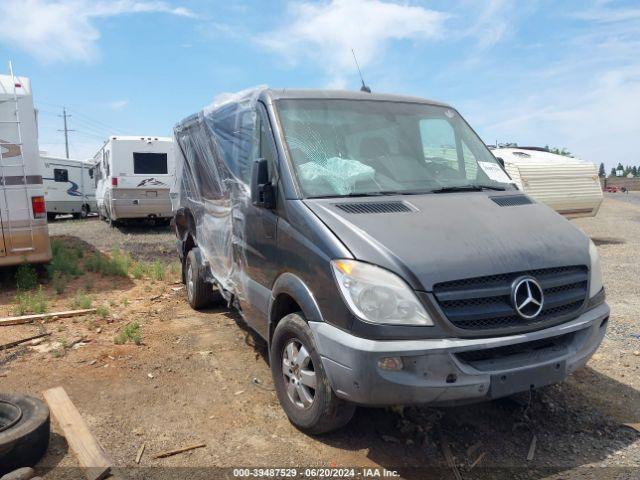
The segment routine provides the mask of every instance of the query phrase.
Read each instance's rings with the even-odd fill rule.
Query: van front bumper
[[[603,303],[571,321],[539,331],[502,337],[474,339],[438,339],[379,341],[357,337],[324,322],[309,322],[324,369],[335,392],[339,397],[357,404],[374,406],[424,404],[440,405],[479,402],[509,395],[562,381],[572,372],[584,365],[599,346],[604,336],[609,315],[609,306]],[[377,365],[384,357],[401,357],[403,368],[398,371],[383,370]]]

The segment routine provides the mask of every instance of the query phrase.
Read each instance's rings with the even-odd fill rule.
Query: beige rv
[[[41,263],[51,260],[51,252],[47,222],[43,183],[39,156],[36,115],[33,103],[29,78],[15,77],[10,66],[10,75],[0,75],[0,267],[25,263]]]

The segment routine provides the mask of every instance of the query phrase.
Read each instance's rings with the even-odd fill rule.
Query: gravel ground
[[[484,404],[447,408],[359,409],[353,421],[341,431],[313,439],[292,427],[280,408],[272,388],[263,343],[245,328],[235,312],[222,309],[196,313],[190,309],[174,277],[161,282],[127,279],[112,284],[103,279],[95,296],[113,306],[108,319],[64,320],[48,325],[53,337],[83,338],[89,342],[58,357],[28,346],[0,357],[1,389],[39,395],[43,389],[63,384],[101,443],[130,478],[210,478],[231,473],[212,470],[216,467],[276,466],[388,467],[411,479],[454,477],[442,456],[442,445],[448,445],[464,478],[638,478],[640,470],[640,434],[622,424],[640,421],[640,344],[638,320],[640,262],[636,261],[640,245],[640,206],[607,197],[597,218],[573,221],[598,243],[612,316],[605,342],[587,366],[561,384],[541,389],[532,394]],[[113,230],[96,221],[56,223],[51,226],[52,233],[76,236],[106,252],[116,245],[144,258],[175,259],[171,235],[160,229],[149,232],[145,229]],[[46,479],[84,479],[56,423],[49,453],[37,468]],[[141,323],[144,345],[113,345],[113,335],[132,319]],[[205,448],[159,460],[152,459],[154,453],[199,442],[207,443]],[[139,466],[134,463],[135,454],[143,443],[147,449]],[[14,326],[26,335],[44,326]],[[533,460],[526,460],[534,436],[537,441]],[[0,295],[0,308],[12,297]]]
[[[158,259],[170,261],[177,258],[175,248],[174,236],[167,225],[153,225],[147,222],[143,222],[112,228],[105,222],[99,221],[97,217],[91,217],[85,220],[74,220],[70,218],[59,219],[49,224],[50,235],[66,235],[78,237],[102,251],[107,252],[116,247],[128,251],[136,258],[147,260],[154,260]]]

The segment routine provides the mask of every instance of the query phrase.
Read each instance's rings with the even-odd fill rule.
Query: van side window
[[[57,182],[68,182],[68,170],[64,169],[54,169],[54,181]]]

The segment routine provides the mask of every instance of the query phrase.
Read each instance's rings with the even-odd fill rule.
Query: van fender
[[[191,249],[197,247],[196,232],[196,224],[192,212],[187,208],[184,207],[177,210],[171,221],[171,224],[178,241],[178,252],[182,261]]]
[[[300,308],[308,322],[324,322],[323,317],[314,296],[309,288],[300,277],[287,272],[280,275],[274,283],[271,293],[268,312],[269,326],[269,343],[277,323],[284,315],[294,312],[286,311],[283,316],[282,305],[279,305],[277,301],[280,294],[285,294],[292,298]]]

